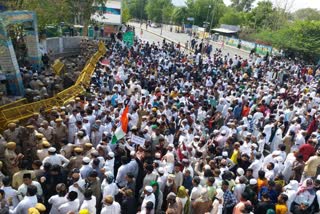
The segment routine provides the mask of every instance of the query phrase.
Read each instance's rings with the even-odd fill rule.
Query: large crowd
[[[134,214],[138,213],[145,214],[247,214],[251,213],[266,214],[310,214],[319,212],[320,192],[320,178],[318,171],[320,160],[320,120],[319,101],[320,86],[314,75],[319,72],[299,61],[253,54],[244,59],[239,56],[225,55],[218,49],[213,50],[202,41],[192,45],[196,53],[183,52],[180,46],[165,41],[156,43],[138,40],[129,49],[120,41],[107,44],[107,52],[96,67],[91,83],[85,94],[72,100],[65,106],[54,107],[50,112],[35,113],[27,122],[13,121],[1,135],[0,146],[0,214],[34,214],[39,213],[62,214]],[[123,125],[123,118],[128,120],[125,135],[115,140],[116,130]]]

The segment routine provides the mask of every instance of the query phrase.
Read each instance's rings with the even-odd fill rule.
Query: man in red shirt
[[[316,139],[311,139],[309,140],[308,140],[306,144],[301,145],[299,149],[299,153],[303,155],[303,161],[306,162],[309,158],[310,157],[314,155],[316,150],[315,149]]]

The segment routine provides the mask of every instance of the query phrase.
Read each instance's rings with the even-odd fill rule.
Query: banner
[[[134,42],[134,32],[130,31],[123,34],[123,42],[129,47],[133,46]]]
[[[134,135],[132,134],[131,138],[131,142],[132,142],[139,145],[144,145],[145,141],[145,139],[136,135]]]

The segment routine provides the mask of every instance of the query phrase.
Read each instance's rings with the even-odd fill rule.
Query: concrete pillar
[[[39,71],[41,67],[42,62],[41,60],[41,56],[39,44],[38,30],[37,27],[37,21],[35,13],[32,14],[33,21],[31,22],[31,26],[27,26],[30,27],[31,27],[31,29],[27,29],[26,34],[26,44],[28,52],[28,60],[33,67],[35,69]],[[29,21],[28,25],[30,23]]]
[[[24,96],[24,88],[19,68],[15,53],[12,42],[11,41],[8,37],[6,28],[3,23],[5,23],[0,19],[0,61],[1,71],[6,75],[8,92],[9,95],[18,96]]]

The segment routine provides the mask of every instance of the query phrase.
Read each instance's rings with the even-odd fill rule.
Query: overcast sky
[[[303,8],[315,8],[319,10],[320,10],[320,0],[272,0],[270,1],[275,1],[280,2],[289,1],[294,3],[292,8],[292,12],[293,11]],[[184,5],[185,0],[172,0],[172,2],[176,5],[180,5],[178,6]],[[230,0],[224,0],[225,4],[228,5],[230,4]],[[256,0],[255,4],[255,6],[258,1],[263,1],[261,0]]]

